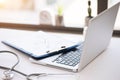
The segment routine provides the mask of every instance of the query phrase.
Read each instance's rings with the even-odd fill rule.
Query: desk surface
[[[25,73],[27,74],[34,73],[60,73],[67,74],[65,73],[72,74],[70,73],[75,74],[68,77],[69,76],[62,76],[58,78],[59,77],[53,76],[55,77],[51,79],[54,80],[56,80],[56,78],[62,80],[120,80],[120,52],[119,48],[120,44],[120,38],[113,37],[111,40],[110,44],[106,51],[104,52],[100,55],[94,60],[89,64],[81,71],[77,73],[74,73],[59,69],[51,67],[45,66],[34,64],[29,61],[29,57],[13,49],[6,46],[1,43],[0,44],[0,50],[9,50],[17,53],[20,58],[20,62],[15,68],[15,69]],[[9,38],[13,38],[18,39],[16,38],[22,36],[27,35],[32,32],[30,31],[20,31],[4,29],[0,29],[0,40],[6,39]],[[13,61],[15,61],[12,55],[12,57],[5,57],[0,60],[0,65],[9,66],[10,66],[16,62]],[[61,33],[62,34],[56,33],[50,33],[56,35],[63,36],[63,34],[66,38],[70,38],[72,40],[79,40],[81,36],[79,35],[72,34],[68,34]],[[26,78],[19,75],[16,75],[14,79],[12,80],[23,80]],[[0,68],[0,75],[2,74],[2,70]],[[46,78],[45,80],[50,80],[50,78]],[[10,60],[13,62],[8,61],[6,60]],[[12,58],[13,60],[11,60]],[[1,79],[1,75],[0,77]]]

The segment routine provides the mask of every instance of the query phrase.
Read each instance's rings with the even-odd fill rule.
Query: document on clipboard
[[[28,55],[33,58],[37,60],[43,59],[54,55],[60,54],[60,53],[69,51],[76,48],[79,44],[80,43],[76,43],[65,39],[59,36],[51,35],[45,32],[41,31],[34,33],[25,37],[21,37],[20,39],[11,39],[3,40],[2,43],[19,51]]]

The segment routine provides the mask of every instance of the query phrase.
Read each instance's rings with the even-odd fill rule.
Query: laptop
[[[77,72],[81,70],[87,65],[94,59],[104,51],[105,51],[110,42],[111,36],[112,38],[113,29],[115,22],[117,14],[119,8],[120,2],[110,8],[104,11],[94,18],[90,20],[88,28],[86,33],[84,42],[82,42],[74,49],[68,52],[59,54],[51,57],[40,60],[36,60],[32,58],[30,58],[30,61],[37,64],[48,66],[50,66],[63,69],[72,71]]]
[[[66,54],[57,55],[52,57],[41,60],[35,61],[37,60],[29,59],[33,62],[39,64],[45,65],[49,65],[62,68],[76,72],[82,69],[89,63],[99,55],[106,49],[110,42],[110,40],[112,36],[113,29],[115,22],[117,14],[119,8],[120,2],[110,8],[104,11],[94,18],[89,22],[89,25],[86,33],[84,42],[79,45],[81,46],[77,47],[77,50],[72,50],[74,51],[69,52]]]

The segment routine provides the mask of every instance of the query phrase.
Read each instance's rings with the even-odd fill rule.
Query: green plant
[[[92,14],[92,10],[90,6],[91,6],[91,2],[92,1],[88,0],[88,16],[91,17],[92,17],[91,12]]]
[[[63,7],[62,6],[58,6],[57,12],[59,16],[62,16],[63,12]]]

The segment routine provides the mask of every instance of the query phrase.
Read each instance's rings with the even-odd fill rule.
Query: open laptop
[[[110,40],[112,36],[113,29],[115,22],[117,14],[119,8],[120,2],[110,8],[101,13],[96,17],[92,19],[89,23],[89,24],[85,38],[84,42],[78,47],[76,48],[79,50],[75,50],[67,53],[68,54],[59,55],[48,58],[41,60],[38,61],[31,59],[32,62],[44,65],[49,65],[62,68],[69,70],[76,71],[74,72],[81,70],[83,68],[89,63],[96,57],[100,54],[106,49],[109,44]],[[79,48],[83,47],[82,48],[82,49]],[[73,58],[75,57],[76,59]],[[67,59],[68,58],[70,59]]]
[[[31,58],[30,57],[30,61],[37,64],[53,66],[58,68],[62,68],[68,70],[70,70],[76,72],[82,69],[89,63],[99,55],[106,49],[109,44],[110,40],[112,36],[113,29],[115,22],[117,14],[119,8],[120,2],[110,8],[101,13],[96,17],[90,20],[88,28],[86,33],[84,42],[82,43],[77,47],[75,49],[64,54],[61,54],[57,55],[47,58],[40,60],[35,60]]]

